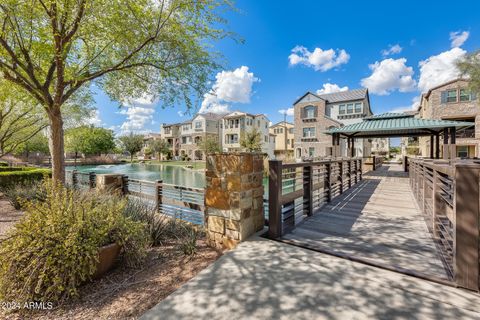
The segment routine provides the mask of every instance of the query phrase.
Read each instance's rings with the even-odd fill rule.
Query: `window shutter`
[[[441,94],[441,103],[446,103],[447,101],[447,91],[442,91]]]

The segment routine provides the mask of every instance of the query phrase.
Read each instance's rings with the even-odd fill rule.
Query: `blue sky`
[[[410,109],[422,91],[456,76],[454,61],[466,53],[480,48],[478,44],[480,39],[480,1],[461,1],[445,3],[438,1],[404,1],[398,2],[376,1],[263,1],[245,0],[235,3],[240,12],[229,12],[225,17],[229,20],[228,29],[236,33],[245,40],[244,45],[227,38],[216,45],[216,50],[222,53],[227,61],[222,73],[212,75],[212,86],[219,95],[199,99],[199,109],[203,101],[203,110],[241,110],[253,113],[265,113],[273,123],[284,119],[279,110],[291,108],[293,102],[307,91],[350,89],[369,87],[371,104],[374,113],[396,110]],[[103,93],[96,90],[97,124],[114,129],[118,132],[129,130],[158,132],[161,123],[187,120],[190,115],[182,115],[186,108],[180,105],[175,108],[163,109],[161,101],[156,102],[142,101],[119,110],[119,103],[111,101]]]

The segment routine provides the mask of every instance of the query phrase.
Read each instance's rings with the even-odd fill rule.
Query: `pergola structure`
[[[348,151],[349,155],[354,157],[354,139],[359,138],[382,138],[409,137],[430,136],[430,158],[434,158],[438,159],[440,156],[440,136],[443,135],[443,159],[455,158],[456,130],[473,126],[476,124],[470,122],[443,120],[415,118],[413,114],[403,113],[385,113],[364,118],[362,122],[336,128],[332,128],[324,133],[332,135],[332,155],[335,157],[340,156],[340,137],[347,138]]]

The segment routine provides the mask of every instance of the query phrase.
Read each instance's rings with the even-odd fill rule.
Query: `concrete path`
[[[286,244],[252,236],[250,241],[245,242],[226,254],[144,315],[140,319],[226,319],[230,320],[243,319],[452,319],[480,319],[480,296],[474,293],[430,282],[323,254]]]
[[[408,176],[400,165],[383,166],[377,171],[365,175],[363,181],[357,186],[349,190],[326,205],[311,217],[307,218],[292,231],[283,238],[295,244],[314,249],[327,251],[355,257],[391,268],[402,269],[442,279],[449,279],[435,244],[428,230],[422,214],[417,206],[409,184]]]

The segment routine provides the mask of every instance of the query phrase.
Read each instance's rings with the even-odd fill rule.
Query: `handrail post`
[[[477,291],[479,290],[479,226],[480,206],[479,202],[480,188],[480,165],[476,164],[456,164],[455,169],[454,220],[454,268],[455,280],[458,285],[465,288]]]
[[[90,189],[96,188],[95,187],[95,172],[89,172],[89,185]]]
[[[372,171],[375,171],[376,169],[376,157],[374,154],[372,157]]]
[[[157,180],[155,186],[155,209],[157,212],[161,212],[160,207],[162,203],[163,185],[163,181],[161,180]]]
[[[343,194],[344,190],[343,185],[344,180],[343,177],[343,160],[341,160],[338,162],[339,166],[339,172],[340,182],[340,186],[339,191],[340,189],[340,194]]]
[[[128,176],[124,175],[122,177],[122,191],[123,195],[127,196],[129,192],[128,185],[128,180],[129,182]]]
[[[71,184],[72,182],[72,188],[74,189],[78,183],[78,171],[74,169],[73,171],[72,169],[72,179]]]
[[[269,229],[268,234],[270,238],[276,238],[281,237],[283,232],[282,219],[282,206],[280,202],[282,194],[282,160],[269,160]]]
[[[325,164],[325,172],[326,170],[325,176],[326,182],[325,180],[324,186],[327,186],[328,188],[327,198],[327,202],[331,202],[332,198],[331,181],[331,162],[329,162]]]
[[[347,163],[348,167],[348,170],[349,184],[348,183],[349,190],[352,186],[352,161],[350,158]]]
[[[303,171],[304,193],[304,200],[305,198],[308,202],[308,203],[305,209],[307,210],[307,215],[309,216],[313,215],[313,167],[312,165],[308,165],[304,167],[303,166]]]

